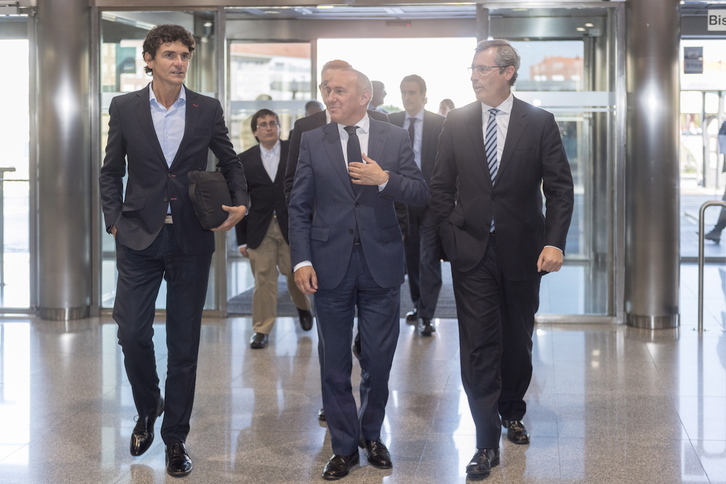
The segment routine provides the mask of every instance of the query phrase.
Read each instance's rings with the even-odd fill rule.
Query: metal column
[[[90,84],[89,80],[90,14],[87,0],[37,0],[36,72],[37,114],[36,118],[38,182],[38,272],[43,276],[38,278],[38,315],[45,319],[61,320],[82,318],[89,315],[92,289],[90,242],[91,227]]]
[[[657,329],[678,327],[679,321],[679,168],[678,155],[679,83],[678,60],[680,29],[678,0],[629,0],[627,6],[627,68],[628,118],[626,176],[626,207],[625,306],[628,325],[642,328]]]

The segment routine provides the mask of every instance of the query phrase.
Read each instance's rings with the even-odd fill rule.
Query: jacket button
[[[360,205],[359,202],[355,202],[355,208],[359,208]]]
[[[168,198],[164,197],[163,200],[164,202],[168,202]]]
[[[353,229],[349,229],[348,233],[352,235],[354,234],[354,230]]]

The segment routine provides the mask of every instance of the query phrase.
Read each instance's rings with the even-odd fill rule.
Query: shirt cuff
[[[294,266],[293,271],[294,272],[303,267],[309,266],[312,267],[312,263],[309,261],[302,261]]]

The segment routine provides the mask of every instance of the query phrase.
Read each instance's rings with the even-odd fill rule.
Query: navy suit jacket
[[[524,280],[537,276],[537,259],[547,244],[564,250],[574,205],[573,180],[557,124],[552,114],[522,101],[515,97],[497,177],[493,186],[487,166],[482,129],[482,103],[476,102],[450,112],[447,117],[439,140],[438,153],[431,185],[431,208],[437,220],[444,249],[454,267],[460,271],[468,271],[480,262],[487,248],[492,218],[496,222],[497,255],[500,268],[509,280]],[[546,199],[546,216],[543,212],[542,193]]]
[[[327,124],[327,118],[326,111],[321,111],[296,120],[293,126],[290,138],[290,145],[287,166],[284,183],[285,198],[288,202],[293,184],[300,151],[301,139],[303,133],[323,126]],[[376,111],[368,110],[368,115],[373,119],[387,122],[388,118],[386,114]]]
[[[374,280],[380,287],[397,287],[404,282],[404,255],[402,237],[393,201],[422,206],[428,202],[428,188],[416,164],[407,131],[387,123],[370,119],[368,156],[377,162],[383,170],[388,170],[390,177],[386,187],[380,192],[378,186],[358,186],[355,191],[345,164],[337,123],[331,123],[303,134],[295,179],[290,199],[289,214],[291,257],[293,266],[305,261],[311,261],[317,275],[319,288],[332,289],[338,286],[346,271],[353,248],[356,225],[364,255]]]
[[[249,190],[251,202],[247,216],[236,225],[237,244],[242,245],[247,244],[248,248],[255,249],[259,247],[266,234],[274,213],[277,217],[278,223],[284,239],[288,242],[288,214],[283,191],[283,182],[286,170],[289,141],[281,140],[280,153],[280,159],[274,180],[271,179],[262,162],[260,144],[252,147],[239,155],[244,168]]]
[[[218,159],[217,166],[226,178],[234,205],[250,206],[244,171],[230,141],[219,101],[186,89],[186,113],[184,134],[173,163],[168,166],[159,143],[151,115],[149,96],[150,85],[143,89],[116,97],[112,100],[109,110],[110,118],[106,154],[99,179],[101,203],[107,229],[114,225],[117,229],[116,241],[134,250],[143,250],[153,242],[161,230],[170,204],[178,241],[183,252],[190,255],[210,253],[214,251],[214,233],[203,229],[195,215],[188,192],[188,172],[192,170],[205,170],[210,149]],[[123,180],[128,168],[128,176],[124,195]]]

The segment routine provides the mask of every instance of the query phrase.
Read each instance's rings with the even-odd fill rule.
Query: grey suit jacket
[[[425,205],[428,200],[428,189],[421,173],[416,165],[407,132],[399,127],[371,119],[368,151],[368,155],[390,174],[386,187],[380,192],[378,186],[364,186],[354,189],[345,165],[337,124],[331,123],[303,134],[296,175],[290,199],[289,214],[289,232],[293,267],[303,261],[311,261],[317,274],[319,287],[325,289],[335,288],[343,278],[352,252],[356,230],[371,273],[377,284],[382,287],[396,287],[404,282],[404,253],[401,233],[394,207],[394,201],[415,205]]]
[[[549,245],[564,249],[574,205],[573,181],[557,124],[552,114],[521,101],[515,97],[502,156],[495,184],[491,181],[485,155],[482,126],[482,104],[477,102],[449,112],[440,137],[437,159],[431,184],[431,207],[438,223],[444,249],[454,267],[461,271],[471,270],[482,259],[488,243],[492,218],[496,221],[497,255],[501,270],[510,280],[522,280],[537,276],[536,262],[543,247]],[[542,192],[546,200],[546,214],[543,213]]]

